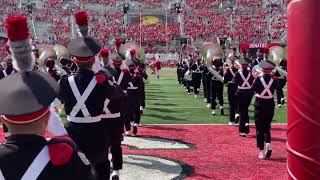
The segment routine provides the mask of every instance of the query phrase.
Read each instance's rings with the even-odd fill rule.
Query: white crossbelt
[[[233,77],[235,77],[235,74],[231,68],[229,68],[229,70]]]
[[[116,83],[116,84],[120,85],[124,76],[124,72],[122,70]]]
[[[109,111],[108,106],[110,102],[111,101],[107,98],[104,103],[104,110],[105,114],[103,114],[102,113],[101,118],[107,119],[112,118],[119,118],[121,116],[120,112],[118,113],[114,113],[114,114],[110,112],[110,109]]]
[[[9,76],[8,75],[6,71],[6,70],[1,71],[3,72],[4,76],[5,77]],[[14,73],[14,71],[12,71],[9,75],[15,74]]]
[[[124,72],[121,71],[121,72],[117,81],[116,80],[114,76],[113,77],[113,81],[118,85],[120,85],[124,76]]]
[[[77,101],[76,105],[73,108],[71,112],[67,117],[67,120],[72,122],[81,123],[90,123],[97,122],[101,120],[101,118],[100,116],[96,117],[91,117],[91,116],[85,104],[85,102],[90,95],[97,83],[96,79],[94,76],[92,79],[85,90],[83,94],[81,95],[78,89],[74,79],[74,76],[69,76],[68,79],[71,89]],[[81,110],[84,117],[76,117],[76,114]]]
[[[202,71],[200,71],[201,66],[199,65],[197,65],[197,69],[193,72],[196,73],[202,73]]]
[[[139,88],[138,87],[134,87],[133,83],[131,82],[127,83],[129,84],[129,87],[127,89],[135,90]]]
[[[256,94],[256,98],[257,97],[264,99],[271,99],[273,98],[273,94],[271,92],[270,88],[272,85],[273,81],[272,77],[268,83],[267,85],[263,77],[260,77],[260,80],[264,88],[264,89],[261,94]]]
[[[48,146],[45,146],[39,153],[33,161],[21,179],[22,180],[36,180],[47,165],[50,161]],[[0,180],[5,180],[4,176],[0,168]]]
[[[248,72],[248,76],[245,78],[242,71],[239,72],[239,73],[243,81],[242,85],[237,87],[239,88],[237,89],[242,89],[243,90],[247,89],[251,89],[251,86],[249,82],[250,76],[251,78],[251,74],[252,73]]]

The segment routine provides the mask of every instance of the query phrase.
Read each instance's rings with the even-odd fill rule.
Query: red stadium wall
[[[320,97],[320,84],[318,78],[318,72],[320,63],[318,54],[320,51],[320,46],[319,42],[320,36],[320,0],[295,0],[288,6],[288,140],[287,144],[288,154],[288,167],[289,179],[310,180],[320,179],[320,105],[319,101]]]

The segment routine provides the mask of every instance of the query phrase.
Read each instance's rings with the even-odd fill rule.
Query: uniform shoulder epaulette
[[[105,72],[101,71],[99,71],[99,72],[95,74],[95,77],[98,84],[101,84],[108,80],[108,78]]]
[[[51,162],[54,166],[58,166],[67,165],[71,160],[73,155],[76,150],[76,146],[74,142],[72,141],[70,137],[66,136],[61,136],[59,137],[54,137],[49,141],[48,142],[49,154]]]

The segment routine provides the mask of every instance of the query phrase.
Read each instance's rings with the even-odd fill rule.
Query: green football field
[[[189,95],[186,93],[184,88],[177,84],[176,75],[176,69],[162,69],[160,73],[160,79],[157,79],[155,75],[151,75],[149,71],[149,82],[146,86],[146,108],[142,117],[141,122],[143,124],[224,124],[228,123],[228,111],[227,88],[224,87],[225,115],[221,116],[218,109],[215,116],[211,115],[211,109],[206,108],[206,105],[203,101],[203,90],[200,91],[200,96],[196,99],[194,98],[194,94]],[[281,108],[276,107],[276,110],[273,123],[287,123],[287,109],[286,105]],[[253,122],[253,106],[251,105],[249,109],[250,121]],[[65,114],[60,114],[64,122],[66,118]],[[254,104],[254,98],[251,103]]]
[[[219,110],[215,116],[211,115],[211,109],[206,108],[205,105],[206,105],[203,101],[203,91],[201,90],[199,99],[195,99],[193,94],[189,95],[184,91],[186,90],[177,84],[175,69],[162,69],[160,73],[160,79],[158,80],[155,76],[149,73],[150,83],[146,85],[146,108],[143,116],[141,120],[142,124],[224,124],[228,123],[228,112],[227,87],[224,88],[225,112],[226,115],[224,116],[219,115]],[[273,123],[287,123],[287,107],[286,105],[281,108],[276,107],[276,110]],[[253,105],[249,109],[250,121],[253,122]],[[254,103],[254,98],[251,102]],[[286,88],[285,93],[286,95]]]

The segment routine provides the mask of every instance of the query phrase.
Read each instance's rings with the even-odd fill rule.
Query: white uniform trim
[[[229,70],[233,77],[235,77],[235,74],[231,68],[229,68]]]
[[[260,77],[260,80],[264,88],[264,89],[261,94],[256,94],[256,98],[257,97],[264,99],[271,99],[273,98],[273,94],[271,92],[270,88],[273,82],[273,81],[272,77],[268,83],[267,85],[263,77]]]
[[[122,70],[116,83],[116,84],[120,85],[124,76],[124,72]]]
[[[85,104],[85,102],[94,88],[97,83],[95,78],[93,77],[83,94],[81,95],[77,87],[73,76],[70,76],[68,79],[70,86],[75,97],[77,101],[77,103],[73,108],[70,114],[71,117],[75,117],[77,113],[81,110],[85,118],[90,116],[90,114]]]
[[[6,70],[1,71],[3,72],[5,78],[6,77],[8,76],[6,72]]]
[[[196,73],[202,73],[201,69],[200,71],[201,65],[195,64],[197,65],[197,69],[193,72]]]
[[[102,118],[106,119],[111,118],[117,118],[121,116],[120,112],[118,113],[114,113],[114,114],[110,112],[110,109],[109,111],[108,106],[110,102],[111,101],[107,98],[104,103],[104,110],[105,114],[102,114],[101,117]]]
[[[97,83],[96,79],[94,76],[92,79],[85,90],[83,94],[81,95],[78,89],[73,76],[69,76],[71,77],[68,77],[68,80],[73,93],[77,101],[77,103],[73,108],[71,112],[68,116],[67,119],[70,121],[74,122],[78,121],[77,122],[81,119],[84,121],[89,121],[87,122],[82,122],[84,123],[93,122],[91,121],[96,121],[96,119],[91,117],[91,116],[85,104],[85,102],[93,90]],[[85,117],[76,117],[76,114],[81,110],[84,116]]]
[[[239,88],[237,89],[251,89],[251,85],[249,84],[249,80],[251,76],[251,73],[249,72],[247,77],[245,78],[242,71],[239,72],[239,73],[243,81],[242,85],[237,87]]]
[[[130,89],[133,90],[138,89],[138,87],[134,87],[133,83],[131,82],[127,83],[129,84],[129,87],[126,89]]]
[[[93,123],[101,121],[101,114],[100,116],[92,117],[73,117],[67,116],[67,120],[71,122],[78,123]]]
[[[3,72],[5,78],[6,77],[9,75],[7,73],[6,70],[1,71]],[[13,71],[9,74],[10,75],[14,74],[14,70],[11,70]]]
[[[121,117],[121,113],[120,112],[118,113],[113,113],[115,114],[110,113],[104,114],[101,115],[101,118],[106,119],[117,118]]]
[[[39,153],[33,161],[21,179],[22,180],[36,180],[44,169],[50,161],[48,146],[45,146]],[[0,171],[0,180],[5,180],[4,176],[1,170]]]

